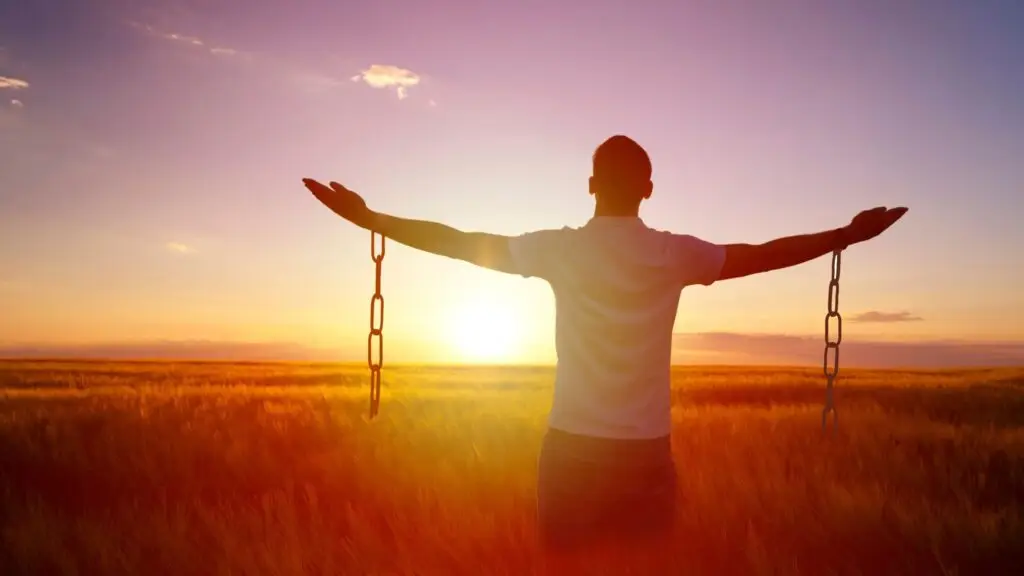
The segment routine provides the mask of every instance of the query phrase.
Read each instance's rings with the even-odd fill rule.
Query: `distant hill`
[[[1024,366],[1024,341],[984,342],[954,341],[921,341],[895,342],[858,340],[847,335],[841,344],[840,359],[841,367],[914,368],[978,367]],[[825,343],[823,337],[726,333],[702,333],[698,334],[676,334],[673,343],[673,358],[684,364],[791,365],[813,365],[822,363]]]
[[[336,351],[322,350],[293,343],[261,343],[197,341],[163,341],[69,345],[22,345],[0,346],[0,358],[35,358],[108,359],[116,360],[133,359],[180,359],[209,360],[296,361],[341,360],[343,355]]]

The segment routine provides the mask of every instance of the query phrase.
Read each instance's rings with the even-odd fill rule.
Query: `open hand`
[[[368,228],[372,220],[373,212],[369,210],[363,198],[358,194],[335,182],[330,182],[330,187],[326,186],[315,180],[304,177],[303,182],[307,189],[322,203],[338,215],[358,226]]]
[[[890,227],[909,210],[905,207],[890,208],[882,207],[877,207],[872,209],[860,212],[844,229],[846,239],[851,245],[875,238]]]

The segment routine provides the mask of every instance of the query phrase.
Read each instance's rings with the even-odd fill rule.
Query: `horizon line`
[[[335,349],[335,346],[313,345],[291,340],[257,340],[194,338],[150,338],[146,339],[119,339],[88,341],[0,341],[0,351],[13,348],[90,348],[116,346],[129,347],[162,344],[170,345],[193,344],[229,345],[236,346],[284,346],[323,351]],[[979,339],[948,337],[896,337],[884,339],[877,337],[853,340],[845,339],[852,343],[869,344],[937,344],[941,343],[973,345],[984,344],[1017,344],[1024,345],[1024,335],[1018,337],[1000,338],[983,338]],[[672,332],[672,338],[697,336],[763,338],[811,339],[822,339],[822,333],[774,332],[750,332],[711,330],[694,332]]]
[[[0,344],[0,359],[30,361],[104,361],[278,363],[319,363],[345,365],[363,365],[363,351],[347,344],[328,348],[292,342],[221,340],[183,340],[164,339],[113,342],[73,343]],[[843,345],[842,365],[847,368],[948,368],[1024,366],[1024,340],[960,340],[947,339],[884,339],[846,340]],[[824,344],[822,336],[718,332],[674,333],[672,340],[671,366],[732,366],[819,367]],[[549,353],[532,356],[513,355],[506,359],[462,359],[445,354],[435,355],[414,346],[387,362],[387,366],[548,367],[557,366],[557,357]]]
[[[233,359],[217,358],[159,357],[9,357],[0,356],[0,364],[33,363],[112,364],[169,364],[280,365],[317,365],[367,369],[366,364],[355,361],[277,359]],[[447,362],[393,362],[383,367],[382,370],[411,368],[508,369],[557,369],[557,364],[529,363],[469,363]],[[739,363],[673,363],[669,367],[673,369],[766,370],[780,370],[821,371],[820,367],[812,364],[772,363],[768,362],[747,364]],[[944,372],[1024,369],[1024,361],[1019,365],[953,365],[936,367],[916,366],[870,366],[866,365],[848,366],[842,371],[937,371]]]

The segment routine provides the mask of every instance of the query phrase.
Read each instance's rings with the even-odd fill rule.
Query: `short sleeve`
[[[687,235],[671,234],[671,255],[677,274],[683,286],[696,285],[710,285],[718,280],[724,266],[726,254],[725,246],[708,242],[693,236]]]
[[[559,261],[565,236],[569,232],[568,228],[535,231],[512,237],[507,241],[513,264],[513,272],[525,277],[536,277],[544,279],[550,279],[553,273],[559,269],[560,265]]]

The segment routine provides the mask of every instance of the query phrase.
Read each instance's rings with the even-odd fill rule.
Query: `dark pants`
[[[671,533],[675,516],[676,488],[676,472],[672,456],[669,436],[650,440],[626,440],[598,438],[573,434],[550,428],[543,441],[539,460],[538,481],[538,518],[542,544],[546,550],[564,550],[597,545],[601,542],[632,542],[665,537]]]

